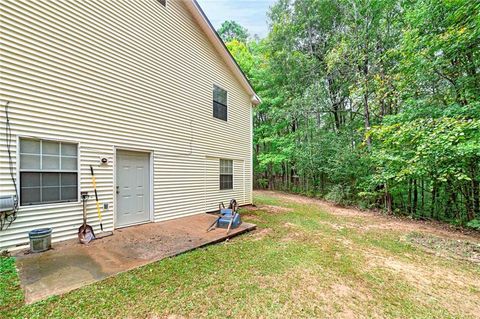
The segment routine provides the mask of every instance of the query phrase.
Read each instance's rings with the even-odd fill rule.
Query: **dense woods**
[[[410,215],[416,218],[436,219],[480,229],[480,2],[469,0],[279,0],[270,10],[270,34],[264,39],[246,38],[246,30],[231,20],[218,31],[264,101],[255,110],[254,124],[255,170],[255,187],[291,191],[325,198],[341,204],[381,209],[389,213]]]

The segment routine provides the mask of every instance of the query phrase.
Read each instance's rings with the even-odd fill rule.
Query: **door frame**
[[[128,147],[114,146],[113,151],[113,190],[113,199],[114,203],[113,207],[113,228],[118,229],[147,223],[154,222],[154,162],[154,151],[152,150],[137,148]],[[149,191],[149,220],[144,222],[136,223],[125,225],[117,225],[117,203],[118,205],[116,189],[117,183],[117,152],[119,151],[135,152],[140,153],[149,154]]]

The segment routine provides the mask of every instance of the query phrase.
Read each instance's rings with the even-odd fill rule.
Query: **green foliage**
[[[226,42],[230,42],[234,40],[236,40],[240,42],[246,43],[249,36],[248,31],[248,30],[236,22],[234,21],[224,21],[221,26],[219,30],[217,30],[218,33],[225,43]]]
[[[475,219],[473,220],[472,220],[465,225],[468,227],[476,230],[480,230],[480,219]]]
[[[346,205],[352,204],[351,200],[352,196],[350,187],[341,185],[336,185],[332,186],[329,192],[325,195],[325,199],[329,201],[333,202],[337,204]]]
[[[20,284],[18,276],[16,270],[15,265],[15,261],[13,258],[5,257],[0,257],[0,317],[2,311],[18,308],[23,302],[23,295],[20,289]]]
[[[236,39],[234,39],[229,42],[225,43],[228,49],[232,55],[239,64],[242,70],[248,75],[251,73],[254,63],[254,59],[251,52],[249,50],[246,43],[240,41]]]
[[[384,209],[390,213],[407,214],[417,218],[434,218],[464,225],[480,216],[480,21],[480,2],[467,0],[279,0],[270,10],[271,33],[263,41],[231,41],[227,45],[252,82],[264,102],[254,110],[255,187],[286,190],[325,197],[336,202]]]

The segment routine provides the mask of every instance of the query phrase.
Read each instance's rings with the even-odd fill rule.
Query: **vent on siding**
[[[166,0],[157,0],[158,2],[164,6],[166,6]]]

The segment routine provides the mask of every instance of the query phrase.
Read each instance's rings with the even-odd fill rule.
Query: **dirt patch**
[[[267,212],[274,213],[286,213],[294,211],[292,210],[294,209],[279,206],[269,205],[263,205],[259,206],[259,209],[269,211]]]
[[[447,237],[452,239],[467,240],[478,243],[480,243],[480,232],[476,231],[459,228],[443,223],[434,221],[415,220],[407,217],[403,217],[388,215],[375,211],[364,211],[359,209],[342,207],[330,202],[318,199],[298,195],[279,192],[267,191],[255,191],[256,193],[268,196],[273,196],[279,199],[299,204],[314,205],[327,212],[335,216],[348,217],[354,220],[361,222],[361,225],[357,223],[356,227],[360,230],[378,229],[385,230],[400,231],[408,233],[418,231],[442,237]]]
[[[460,270],[436,261],[426,263],[416,260],[414,256],[405,256],[409,259],[400,259],[396,257],[383,254],[378,250],[373,249],[362,251],[368,262],[366,270],[370,271],[379,270],[388,271],[391,275],[390,284],[394,286],[396,282],[407,282],[420,302],[425,304],[428,307],[429,300],[421,296],[432,296],[440,306],[454,313],[462,313],[473,318],[477,315],[480,308],[480,300],[479,296],[480,288],[480,277],[473,275],[468,275]]]
[[[449,238],[442,238],[435,236],[428,235],[416,232],[415,232],[408,235],[406,239],[410,242],[428,252],[441,256],[465,260],[475,263],[480,264],[480,244],[474,242],[463,240],[453,240]]]
[[[292,194],[276,192],[256,191],[256,192],[260,193],[264,192],[271,195],[273,193],[275,197],[289,201],[299,204],[310,205],[315,205],[319,206],[323,208],[328,208],[328,211],[333,213],[336,215],[347,216],[356,216],[364,214],[368,214],[368,212],[364,212],[357,209],[351,208],[342,207],[326,201],[314,198]],[[265,205],[266,208],[271,205]]]
[[[173,315],[169,314],[171,315],[165,315],[161,316],[157,315],[151,315],[146,318],[150,319],[185,319],[186,317],[178,315]]]
[[[257,211],[260,209],[255,205],[244,205],[246,206],[241,206],[239,210],[240,213],[243,214],[246,212]]]
[[[292,223],[288,222],[287,222],[283,224],[284,227],[289,228],[298,228],[298,226]]]
[[[291,212],[294,210],[292,208],[288,208],[279,206],[271,205],[260,205],[256,206],[252,205],[241,207],[242,211],[259,211],[257,210],[267,211],[271,213],[286,213]]]
[[[283,228],[284,227],[288,229],[288,233],[281,239],[281,242],[288,242],[296,240],[303,240],[305,236],[304,232],[299,231],[299,227],[296,225],[292,223],[287,222],[283,224]]]
[[[307,269],[295,270],[295,279],[299,282],[297,286],[292,288],[292,301],[303,303],[305,298],[299,296],[306,296],[311,300],[315,300],[316,307],[320,307],[324,316],[328,318],[365,318],[365,316],[358,315],[362,312],[359,310],[364,308],[371,303],[372,298],[365,289],[357,283],[343,282],[331,282],[335,280],[328,274],[318,274],[323,270],[312,271]],[[371,318],[376,316],[372,314]],[[328,280],[325,276],[330,277]]]
[[[470,267],[477,267],[480,251],[480,232],[457,229],[448,225],[433,221],[420,221],[412,219],[387,215],[373,211],[363,211],[353,208],[340,207],[325,201],[296,195],[274,192],[264,192],[266,196],[273,197],[288,203],[294,203],[304,205],[314,205],[322,211],[338,218],[319,221],[338,231],[348,229],[360,236],[370,236],[370,231],[374,234],[387,233],[409,242],[423,250],[430,251],[436,255],[451,257],[463,260],[467,259],[476,264],[463,263],[453,267],[451,262],[434,256],[414,254],[409,251],[397,254],[377,247],[366,247],[342,236],[329,237],[325,240],[335,240],[350,250],[362,255],[365,262],[362,272],[368,273],[374,277],[385,278],[385,282],[377,283],[388,294],[399,290],[417,300],[422,307],[429,308],[436,304],[450,313],[460,313],[467,317],[477,317],[480,306],[480,278],[477,271],[472,271]],[[367,288],[362,294],[362,284],[351,285],[347,282],[335,282],[326,287],[321,282],[315,283],[311,275],[305,274],[309,278],[301,282],[308,282],[308,292],[321,304],[324,311],[334,317],[349,317],[352,311],[358,315],[367,304],[371,306],[371,317],[383,317],[383,312],[368,300],[370,296]],[[302,233],[297,225],[290,222],[285,222],[280,225],[289,231],[280,241],[301,240]],[[332,308],[331,300],[351,300],[347,307],[342,303]],[[301,293],[297,290],[295,295]]]
[[[261,229],[253,231],[251,236],[254,241],[262,240],[264,238],[273,231],[271,230],[273,229],[267,228],[263,229]]]
[[[247,222],[247,219],[250,223],[250,221],[255,222],[262,221],[262,219],[258,216],[255,215],[241,214],[242,220],[246,220]]]
[[[303,241],[305,240],[305,236],[302,233],[298,232],[290,232],[280,240],[280,242],[285,243],[287,243],[293,241]]]

